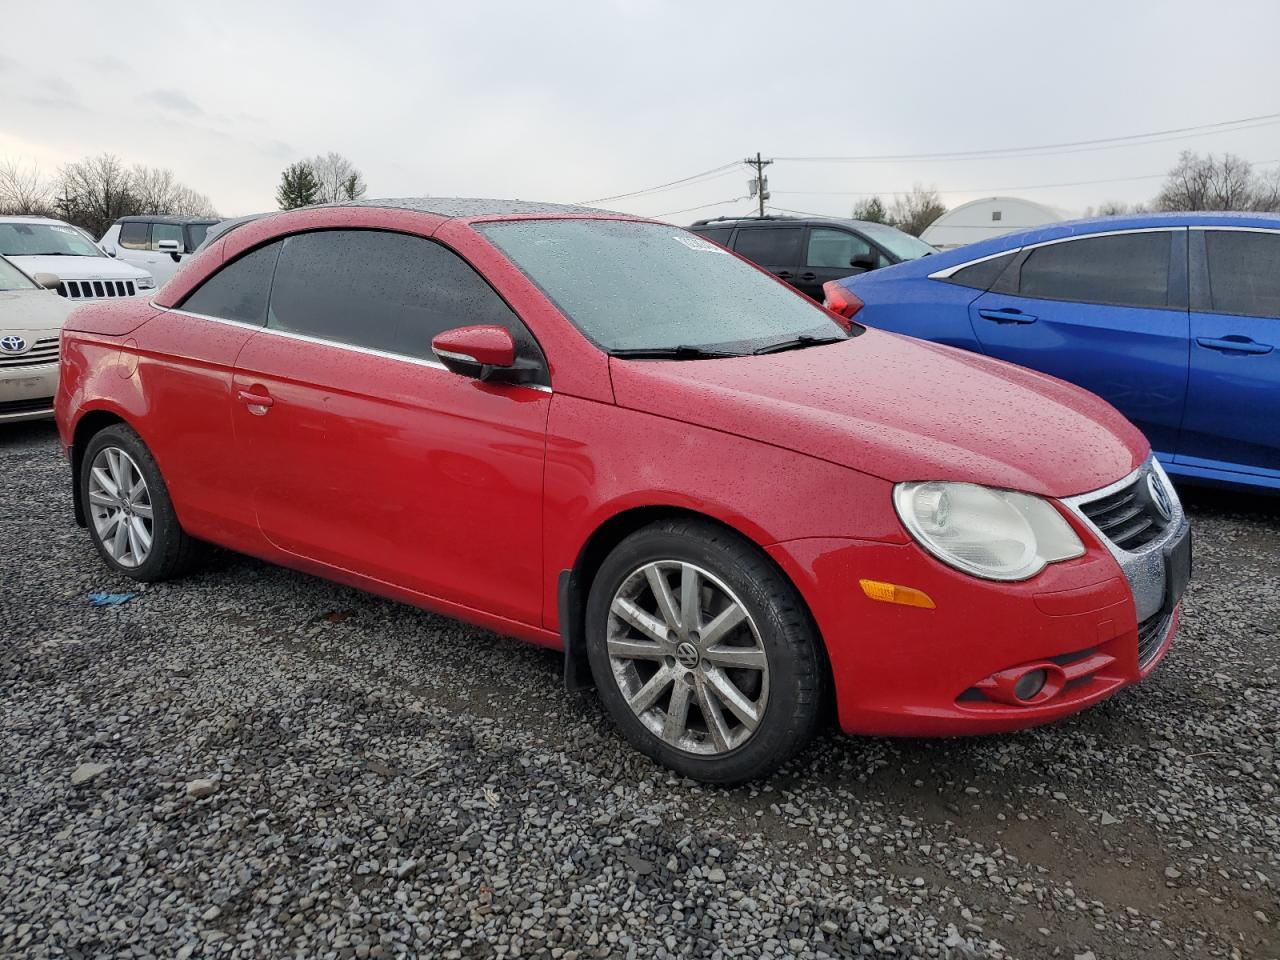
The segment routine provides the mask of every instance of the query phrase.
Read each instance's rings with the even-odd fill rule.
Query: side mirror
[[[39,286],[46,289],[56,291],[61,287],[62,281],[58,276],[45,272],[39,272],[32,275],[31,279]]]
[[[850,267],[860,268],[868,271],[876,268],[878,261],[874,254],[866,253],[854,255],[850,262]]]
[[[116,246],[103,246],[102,248],[104,253],[108,256],[114,258],[118,256],[118,252]]]
[[[520,378],[516,363],[516,347],[510,332],[502,327],[494,325],[479,325],[457,328],[442,332],[432,339],[432,349],[435,355],[446,368],[455,374],[483,381],[517,382]]]

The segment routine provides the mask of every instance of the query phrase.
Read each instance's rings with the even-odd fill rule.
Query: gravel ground
[[[678,780],[626,748],[593,698],[565,695],[556,654],[240,556],[219,552],[191,579],[142,589],[108,573],[71,519],[66,473],[48,424],[0,431],[0,569],[0,954],[7,956],[536,957],[873,956],[1130,958],[1134,957],[1280,957],[1280,501],[1184,490],[1196,524],[1197,568],[1178,643],[1152,680],[1079,717],[1042,730],[972,741],[894,741],[825,736],[765,786],[724,791]],[[95,609],[85,599],[93,591],[137,591],[126,605]]]

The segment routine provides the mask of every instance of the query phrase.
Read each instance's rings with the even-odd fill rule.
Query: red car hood
[[[1125,476],[1143,462],[1150,449],[1143,435],[1109,404],[1090,393],[1046,375],[961,350],[870,329],[848,342],[760,356],[700,361],[610,361],[615,398],[619,405],[757,440],[837,463],[890,481],[919,480],[968,481],[1060,498],[1097,489]]]

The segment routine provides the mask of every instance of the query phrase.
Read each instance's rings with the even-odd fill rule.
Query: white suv
[[[83,231],[65,222],[49,218],[30,216],[0,216],[0,252],[29,276],[48,274],[62,282],[56,288],[59,294],[75,301],[150,295],[156,284],[151,274],[130,264],[117,262],[107,256]]]
[[[158,285],[164,285],[201,244],[210,226],[219,222],[217,218],[195,218],[155,215],[122,217],[111,226],[98,243],[108,255],[150,272]]]

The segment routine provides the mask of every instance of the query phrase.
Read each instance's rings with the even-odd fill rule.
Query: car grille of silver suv
[[[64,280],[57,289],[62,296],[75,300],[88,299],[99,299],[134,296],[136,291],[133,280]]]
[[[31,349],[22,355],[8,355],[0,352],[0,370],[54,364],[59,361],[59,341],[57,337],[37,339]]]

